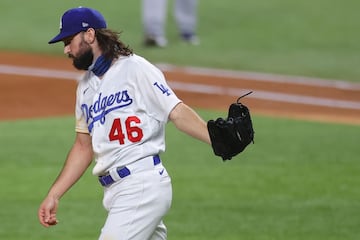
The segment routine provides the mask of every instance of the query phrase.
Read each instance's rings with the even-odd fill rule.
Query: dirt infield
[[[241,95],[251,90],[252,94],[241,101],[249,106],[253,114],[305,119],[318,121],[337,122],[352,124],[360,124],[360,84],[350,83],[342,81],[327,81],[319,79],[308,79],[304,78],[241,72],[194,68],[180,68],[172,66],[159,64],[173,89],[184,102],[193,107],[223,110],[227,110],[228,105]],[[37,55],[8,52],[1,52],[0,57],[0,119],[13,120],[11,119],[72,115],[74,111],[76,81],[71,80],[82,74],[74,70],[69,59],[65,57],[52,57],[44,55]]]

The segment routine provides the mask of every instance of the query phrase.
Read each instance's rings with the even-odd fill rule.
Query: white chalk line
[[[42,68],[26,67],[21,67],[17,66],[7,65],[0,64],[0,74],[18,75],[23,76],[44,77],[48,78],[52,78],[68,80],[75,80],[80,78],[82,75],[73,71],[58,70],[54,70]]]
[[[318,106],[336,108],[360,110],[360,102],[317,97],[292,94],[287,94],[268,91],[261,91],[257,90],[252,94],[247,97],[249,98],[272,101]],[[74,71],[56,70],[42,68],[24,67],[0,64],[0,74],[42,77],[69,80],[74,80],[82,78],[80,73]],[[218,86],[206,84],[189,83],[185,83],[174,80],[168,79],[169,85],[175,90],[179,90],[189,92],[207,94],[227,95],[237,97],[251,90],[240,88],[235,88]],[[222,74],[233,77],[241,78],[245,77],[240,72],[209,69],[208,75],[204,68],[181,68],[186,72],[197,75],[223,76]],[[339,81],[335,85],[332,81],[316,80],[305,80],[301,78],[297,78],[297,82],[305,85],[307,82],[310,85],[320,84],[321,86],[325,86],[337,88],[348,88],[352,89],[357,88],[357,84]],[[169,71],[176,68],[169,65],[159,65],[160,69],[164,71]],[[273,78],[277,79],[274,74],[266,78],[268,82]],[[256,72],[251,79],[255,80]],[[265,77],[265,74],[260,74],[261,76]],[[290,83],[292,80],[285,80]],[[284,76],[279,81],[283,78],[285,82]]]
[[[252,94],[247,96],[247,98],[250,98],[271,101],[301,104],[319,106],[326,107],[339,108],[360,110],[360,102],[350,101],[338,100],[327,98],[323,98],[307,96],[292,94],[288,94],[266,91],[256,90]],[[169,85],[176,90],[180,90],[190,92],[208,94],[227,95],[231,96],[238,97],[252,90],[248,89],[238,88],[228,88],[201,84],[187,83],[177,82],[173,81],[169,81]]]
[[[211,76],[232,78],[241,80],[252,81],[274,82],[279,83],[295,83],[301,85],[328,87],[339,89],[356,90],[360,90],[360,83],[352,83],[347,81],[341,80],[330,80],[318,78],[314,78],[298,76],[292,76],[276,74],[263,73],[243,71],[239,71],[216,69],[207,68],[191,67],[180,67],[168,64],[161,63],[156,65],[162,70],[165,71],[178,71],[188,73],[193,75],[206,76]]]

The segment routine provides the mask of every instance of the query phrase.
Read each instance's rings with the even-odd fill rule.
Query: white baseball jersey
[[[167,84],[163,73],[157,68],[145,59],[135,54],[127,57],[121,57],[110,67],[101,80],[90,71],[87,72],[79,83],[77,90],[76,107],[76,131],[91,134],[96,164],[93,170],[93,175],[100,175],[115,167],[123,166],[148,156],[155,155],[165,150],[165,128],[170,112],[177,104],[181,102]]]

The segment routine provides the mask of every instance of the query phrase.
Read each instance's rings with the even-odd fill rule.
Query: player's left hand
[[[226,119],[220,118],[213,120],[209,120],[207,124],[212,146],[214,151],[215,155],[222,157],[223,161],[228,160],[235,156],[244,150],[250,143],[254,141],[254,133],[253,126],[249,110],[246,106],[240,103],[239,100],[243,97],[251,93],[251,92],[238,98],[237,102],[230,105],[229,110],[228,116]]]
[[[57,210],[59,201],[55,198],[51,196],[47,196],[42,203],[38,211],[38,217],[41,224],[46,227],[49,227],[57,224],[58,222],[56,215]]]

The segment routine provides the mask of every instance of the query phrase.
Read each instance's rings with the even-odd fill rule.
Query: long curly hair
[[[127,45],[121,41],[119,37],[120,37],[121,32],[117,32],[110,29],[96,29],[95,31],[95,35],[98,42],[100,48],[105,58],[110,59],[114,59],[119,57],[120,56],[128,56],[133,54],[133,50]]]

